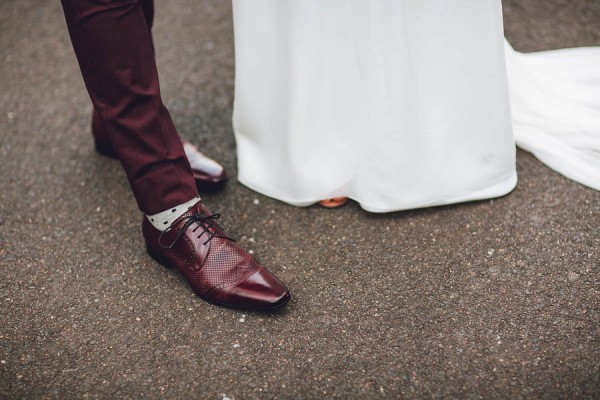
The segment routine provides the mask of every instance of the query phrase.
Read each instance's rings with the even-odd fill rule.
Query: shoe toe
[[[265,269],[261,267],[259,269],[236,284],[228,288],[227,293],[228,303],[237,307],[261,310],[275,309],[284,306],[291,298],[289,291],[285,285],[278,280],[275,276]]]

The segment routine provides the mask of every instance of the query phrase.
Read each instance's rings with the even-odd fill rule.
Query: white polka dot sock
[[[146,216],[153,226],[158,230],[163,231],[170,227],[173,221],[174,221],[182,215],[200,200],[200,196],[197,196],[189,201],[168,209],[159,213],[152,215],[148,215]]]

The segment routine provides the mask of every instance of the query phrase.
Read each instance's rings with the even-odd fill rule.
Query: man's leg
[[[151,1],[131,0],[62,0],[63,7],[71,38],[87,89],[109,140],[125,170],[139,207],[145,214],[154,214],[183,203],[197,196],[196,185],[180,139],[168,112],[162,102],[150,30],[153,14]]]
[[[168,113],[161,100],[148,18],[152,19],[151,4],[136,0],[62,0],[68,27],[85,83],[101,123],[106,127],[107,136],[126,172],[140,209],[148,216],[143,220],[142,229],[148,251],[158,262],[181,271],[197,294],[204,299],[221,305],[262,310],[281,307],[289,301],[290,295],[285,285],[258,263],[229,237],[216,222],[220,214],[211,214],[198,199],[193,175],[181,142]]]

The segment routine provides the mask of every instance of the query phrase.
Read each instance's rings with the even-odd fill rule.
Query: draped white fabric
[[[233,0],[236,56],[236,85],[233,123],[237,144],[240,182],[261,193],[294,205],[307,205],[330,197],[349,196],[371,212],[385,212],[495,197],[509,193],[516,184],[514,127],[519,144],[565,175],[598,189],[599,169],[598,139],[600,130],[599,92],[588,88],[591,83],[599,85],[600,67],[597,49],[521,55],[504,45],[501,0]],[[506,60],[510,79],[510,98]]]
[[[516,143],[520,147],[531,152],[546,165],[567,177],[596,190],[600,190],[600,47],[567,49],[524,54],[516,52],[506,42],[506,54],[513,123]]]

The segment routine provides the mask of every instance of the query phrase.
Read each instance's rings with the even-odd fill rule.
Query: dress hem
[[[354,196],[350,194],[336,194],[335,197],[342,196],[346,196],[357,202],[365,211],[375,213],[383,213],[423,208],[489,199],[503,196],[511,192],[516,186],[518,180],[516,171],[513,171],[509,177],[497,183],[485,188],[456,196],[450,196],[417,203],[399,204],[392,207],[384,207],[367,204],[367,202],[361,201],[360,196]],[[332,196],[326,194],[321,198],[308,200],[286,199],[275,195],[270,191],[265,189],[257,184],[238,175],[238,181],[245,186],[254,191],[266,196],[293,206],[302,207],[306,207],[315,204],[324,199]]]

